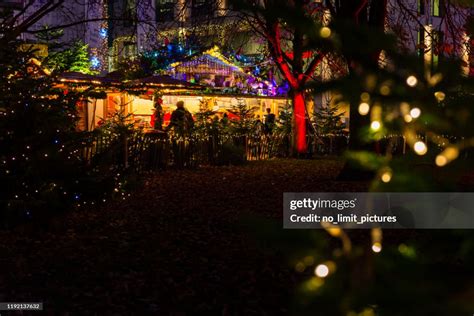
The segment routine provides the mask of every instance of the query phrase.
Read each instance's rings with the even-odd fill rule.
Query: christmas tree
[[[1,219],[11,221],[39,216],[41,212],[55,212],[74,202],[81,202],[82,196],[78,179],[82,169],[80,142],[81,133],[76,132],[76,104],[81,98],[80,94],[73,91],[61,90],[55,87],[54,78],[44,71],[40,62],[35,58],[34,51],[21,49],[18,41],[10,41],[1,45],[0,52],[0,128],[0,199]]]

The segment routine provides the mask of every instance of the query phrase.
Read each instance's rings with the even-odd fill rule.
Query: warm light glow
[[[382,248],[382,246],[380,242],[377,242],[373,243],[372,247],[372,251],[376,253],[377,253],[381,252]]]
[[[326,27],[322,27],[320,31],[320,36],[323,38],[329,38],[331,35],[331,30],[330,28],[325,26]]]
[[[438,84],[442,80],[443,76],[441,73],[437,73],[433,75],[429,78],[429,84],[432,86],[434,86]]]
[[[449,147],[445,149],[443,153],[447,159],[452,160],[456,159],[459,155],[459,151],[458,148],[454,147]]]
[[[326,229],[329,234],[334,237],[339,237],[341,235],[342,231],[339,227],[331,227]]]
[[[441,167],[445,166],[448,162],[448,160],[445,156],[440,154],[436,157],[435,162],[437,166]]]
[[[438,91],[434,93],[435,96],[438,101],[440,102],[444,100],[446,96],[444,92],[440,91]]]
[[[405,102],[401,102],[403,103],[400,103],[400,109],[402,113],[402,114],[406,114],[410,111],[410,107],[409,103]]]
[[[361,115],[367,115],[369,113],[370,107],[368,103],[364,102],[363,102],[361,103],[360,104],[358,110]]]
[[[307,283],[306,285],[308,290],[312,291],[316,290],[321,287],[324,283],[324,280],[320,278],[316,277],[312,277]]]
[[[392,173],[389,171],[384,172],[381,176],[381,180],[385,183],[387,183],[391,181],[392,177]]]
[[[303,262],[299,262],[295,265],[295,269],[297,272],[301,272],[300,273],[304,271],[306,267],[304,263]]]
[[[385,96],[389,95],[391,91],[390,87],[387,85],[382,85],[380,88],[380,93]]]
[[[376,131],[380,129],[381,127],[381,123],[378,121],[373,121],[371,124],[371,129],[375,130]]]
[[[412,75],[410,76],[406,79],[406,83],[411,87],[415,87],[417,85],[418,81],[416,77]]]
[[[411,117],[416,119],[417,118],[421,115],[421,110],[418,108],[413,108],[410,112]]]
[[[436,157],[435,162],[437,166],[442,167],[446,165],[450,162],[456,159],[459,155],[459,149],[455,147],[451,146],[446,148],[443,152]]]
[[[413,119],[411,115],[407,114],[404,116],[404,120],[408,123],[410,123]]]
[[[315,272],[316,276],[321,277],[319,278],[324,278],[328,276],[329,272],[329,270],[328,266],[324,264],[321,264],[316,267]]]
[[[365,92],[364,91],[361,95],[361,100],[364,102],[368,102],[370,100],[370,96],[369,93]]]
[[[427,147],[425,143],[421,141],[417,141],[414,145],[414,151],[419,155],[423,155],[427,153]]]

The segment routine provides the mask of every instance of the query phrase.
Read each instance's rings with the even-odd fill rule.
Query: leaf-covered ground
[[[146,175],[144,185],[136,190],[127,200],[114,202],[97,209],[77,211],[58,217],[39,227],[23,226],[11,231],[0,231],[0,302],[15,301],[43,301],[46,314],[131,315],[183,315],[188,313],[207,315],[278,315],[288,310],[295,283],[294,274],[281,250],[257,242],[241,219],[262,217],[282,222],[282,193],[294,191],[367,191],[367,183],[335,181],[343,163],[336,160],[272,160],[235,167],[203,167],[196,170],[172,170]]]

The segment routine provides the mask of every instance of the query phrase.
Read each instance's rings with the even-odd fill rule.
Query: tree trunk
[[[294,120],[293,131],[295,142],[294,141],[296,152],[299,154],[303,154],[307,152],[306,129],[306,121],[305,106],[304,91],[293,91],[293,116]]]

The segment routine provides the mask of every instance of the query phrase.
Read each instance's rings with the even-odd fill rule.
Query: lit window
[[[444,12],[444,1],[442,0],[431,0],[432,17],[433,16],[438,17],[442,17]]]

